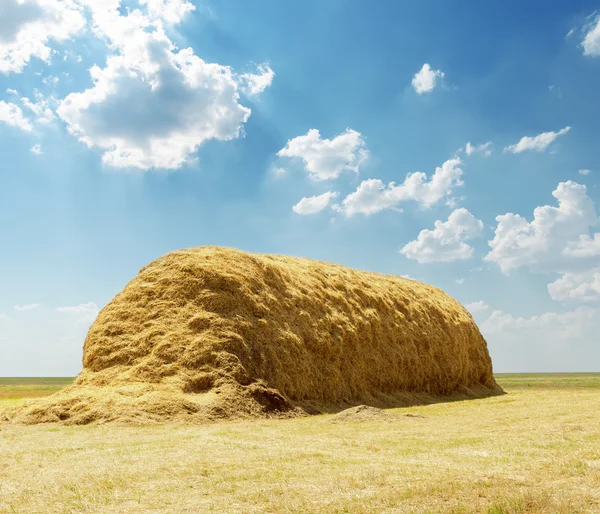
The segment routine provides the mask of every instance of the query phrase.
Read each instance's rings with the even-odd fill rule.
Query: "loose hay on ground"
[[[259,416],[294,416],[308,413],[333,412],[360,403],[381,407],[431,402],[434,398],[465,398],[502,393],[492,375],[492,366],[487,346],[470,314],[456,301],[438,289],[413,280],[351,269],[340,265],[286,256],[253,254],[219,247],[201,247],[171,252],[148,265],[100,312],[84,343],[83,370],[73,385],[52,396],[7,410],[0,416],[5,420],[24,423],[59,422],[74,424],[113,422],[202,422],[225,418],[249,418]]]

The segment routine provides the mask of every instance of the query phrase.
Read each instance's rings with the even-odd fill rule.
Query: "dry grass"
[[[104,423],[203,422],[224,419],[299,415],[336,410],[361,403],[379,407],[431,402],[434,398],[464,398],[501,393],[492,376],[492,367],[486,344],[470,314],[456,301],[435,287],[404,278],[359,271],[333,264],[283,256],[251,254],[231,249],[205,247],[171,252],[148,265],[100,312],[84,343],[84,369],[74,385],[59,394],[4,413],[4,419],[22,423],[61,422],[68,424]]]
[[[180,425],[128,426],[0,425],[0,513],[78,513],[315,512],[360,513],[399,512],[486,513],[491,514],[600,512],[600,375],[548,376],[501,376],[498,381],[510,393],[505,396],[388,410],[384,419],[332,423],[333,415],[281,420],[225,422],[201,426]]]

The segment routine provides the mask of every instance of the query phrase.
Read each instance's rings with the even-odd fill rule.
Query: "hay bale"
[[[351,269],[340,265],[278,255],[261,255],[217,247],[201,247],[170,252],[148,265],[101,311],[84,342],[83,369],[73,385],[54,395],[2,413],[3,419],[26,423],[53,422],[57,423],[203,421],[261,416],[290,416],[318,412],[330,412],[361,403],[383,407],[419,403],[440,397],[473,397],[501,393],[493,378],[491,361],[485,341],[469,313],[456,301],[438,289],[414,280]]]

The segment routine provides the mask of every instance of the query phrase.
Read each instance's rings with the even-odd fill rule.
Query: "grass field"
[[[206,426],[87,426],[81,427],[0,425],[0,512],[16,513],[279,512],[354,512],[557,513],[600,512],[600,374],[534,374],[530,375],[498,375],[498,381],[510,394],[500,397],[390,410],[389,418],[360,422],[335,423],[331,415],[297,419],[222,423]],[[68,383],[69,379],[0,379],[0,408],[38,394],[45,395]]]

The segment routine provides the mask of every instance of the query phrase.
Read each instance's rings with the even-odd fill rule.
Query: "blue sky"
[[[599,371],[600,358],[600,227],[600,124],[600,2],[415,2],[343,0],[278,2],[273,0],[240,1],[134,0],[10,0],[0,15],[0,245],[0,376],[73,375],[79,371],[83,338],[96,313],[148,262],[173,249],[209,244],[231,246],[250,251],[305,256],[374,271],[404,275],[436,285],[469,307],[488,341],[496,371]]]

